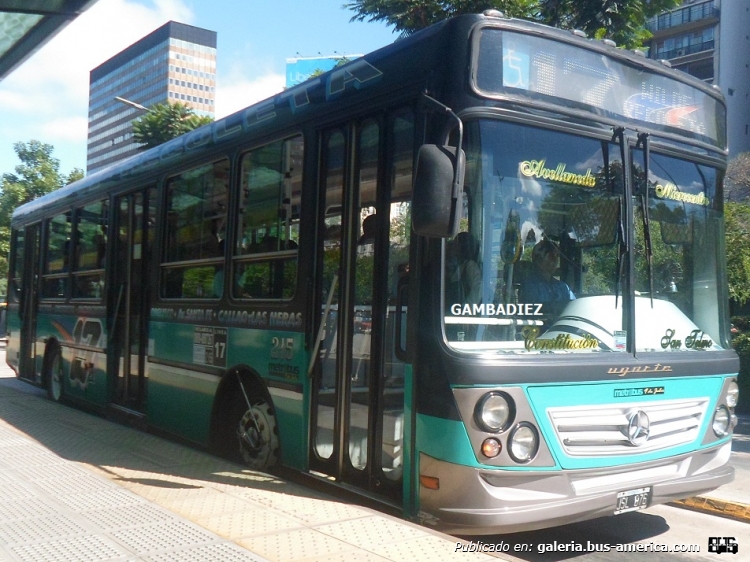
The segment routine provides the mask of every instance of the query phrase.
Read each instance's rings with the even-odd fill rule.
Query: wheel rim
[[[53,400],[58,401],[62,396],[62,363],[59,355],[55,355],[52,365],[50,380],[51,393]]]
[[[239,423],[237,431],[241,454],[244,460],[251,468],[260,470],[266,467],[272,452],[272,423],[265,411],[268,406],[264,404],[259,404],[246,411]]]

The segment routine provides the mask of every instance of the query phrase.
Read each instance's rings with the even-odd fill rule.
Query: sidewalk
[[[0,354],[0,402],[0,560],[56,561],[145,560],[156,562],[223,561],[281,562],[312,561],[399,561],[411,559],[485,561],[498,559],[486,554],[455,552],[457,539],[373,510],[339,501],[330,496],[264,473],[250,471],[241,466],[128,427],[122,426],[81,411],[47,401],[40,390],[10,378],[4,371],[4,351]]]

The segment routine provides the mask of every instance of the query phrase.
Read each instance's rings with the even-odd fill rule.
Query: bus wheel
[[[60,402],[63,397],[63,365],[60,348],[56,346],[51,352],[50,359],[47,365],[46,373],[45,373],[48,398],[55,402]]]
[[[254,470],[263,470],[273,467],[277,462],[279,445],[278,432],[275,417],[272,407],[265,400],[261,399],[256,401],[249,410],[245,404],[243,414],[236,429],[239,445],[240,453],[244,462]]]

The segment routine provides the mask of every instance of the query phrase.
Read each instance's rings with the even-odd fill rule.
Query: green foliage
[[[725,207],[725,234],[727,253],[727,264],[729,291],[730,298],[736,300],[739,304],[743,304],[750,299],[750,242],[750,204],[726,202]]]
[[[538,3],[537,0],[355,0],[346,3],[343,7],[357,13],[350,21],[379,21],[394,26],[396,32],[407,35],[436,23],[454,16],[469,13],[480,13],[487,9],[492,8],[500,10],[508,17],[530,17]]]
[[[651,33],[644,27],[648,19],[666,10],[672,9],[680,5],[680,0],[538,0],[537,5],[537,19],[543,23],[564,29],[581,29],[589,35],[600,39],[605,37],[614,40],[617,44],[626,48],[634,48],[642,46],[643,42],[651,37]]]
[[[640,47],[643,41],[652,35],[644,28],[647,19],[661,12],[678,6],[681,0],[351,0],[343,6],[355,12],[352,21],[378,21],[393,25],[397,32],[407,35],[440,21],[457,15],[469,13],[480,13],[489,8],[499,9],[507,16],[532,20],[566,29],[580,29],[597,38],[610,38],[626,48]]]
[[[744,333],[737,336],[733,339],[732,344],[740,359],[740,369],[738,377],[738,383],[740,391],[740,399],[736,410],[740,413],[746,413],[750,412],[750,334]]]
[[[10,234],[10,222],[13,211],[19,206],[49,193],[83,177],[83,171],[76,168],[66,175],[60,174],[60,161],[52,156],[54,146],[35,140],[27,142],[16,142],[13,147],[21,163],[15,167],[14,173],[4,173],[0,179],[0,278],[5,279],[7,275]]]
[[[150,107],[147,113],[132,123],[134,141],[142,145],[138,148],[145,150],[152,148],[213,121],[210,117],[197,115],[186,104],[179,103],[160,103]]]

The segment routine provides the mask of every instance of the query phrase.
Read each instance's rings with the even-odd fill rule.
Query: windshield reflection
[[[627,225],[621,145],[503,122],[487,120],[467,124],[467,174],[462,203],[461,233],[445,243],[444,292],[445,332],[450,345],[464,351],[496,351],[510,353],[581,353],[626,351],[629,340],[623,312],[623,295],[629,262],[635,269],[635,336],[632,344],[639,351],[704,351],[724,348],[723,313],[719,295],[721,215],[713,208],[716,197],[716,170],[651,153],[648,183],[652,268],[646,262],[643,223],[637,214],[633,226]],[[644,193],[643,152],[635,149],[633,158],[635,189],[630,204],[637,210]],[[710,252],[713,257],[705,262],[694,258]],[[627,239],[636,240],[628,251]]]

